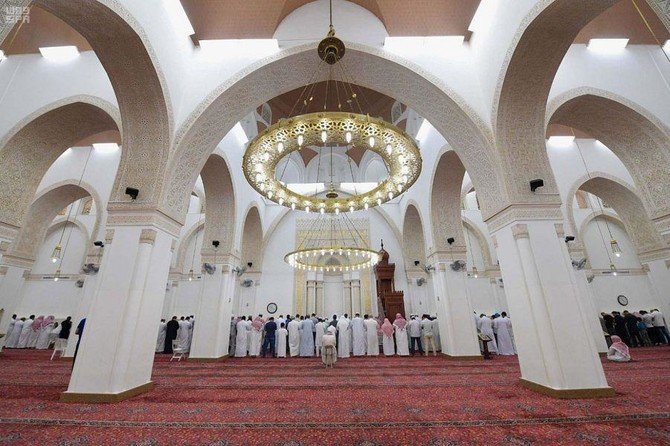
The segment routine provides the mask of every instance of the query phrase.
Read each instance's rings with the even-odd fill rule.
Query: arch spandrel
[[[44,175],[62,153],[77,142],[91,135],[105,131],[118,129],[118,112],[114,106],[100,99],[86,96],[77,96],[51,104],[37,111],[15,126],[0,143],[0,165],[3,169],[3,174],[0,178],[0,221],[6,225],[16,227],[22,226],[28,208]]]
[[[231,176],[226,160],[219,155],[213,154],[208,159],[200,173],[205,191],[205,202],[206,206],[204,235],[202,247],[205,253],[212,249],[212,241],[217,240],[221,243],[216,252],[229,255],[233,249],[235,241],[235,193]]]
[[[171,146],[172,111],[165,81],[148,39],[141,27],[127,10],[117,0],[36,0],[34,4],[51,13],[71,26],[89,42],[106,72],[114,90],[123,120],[122,144],[124,148],[112,194],[112,201],[127,201],[124,191],[127,186],[140,188],[140,194],[136,202],[157,203]]]
[[[552,101],[548,108],[548,123],[566,125],[588,133],[606,145],[622,162],[632,176],[646,210],[653,219],[670,215],[670,168],[670,130],[665,126],[652,114],[637,104],[625,98],[606,91],[589,88],[582,88],[566,92]]]
[[[289,49],[251,65],[214,91],[193,113],[177,133],[176,148],[170,160],[169,173],[162,199],[163,211],[180,222],[187,209],[188,197],[183,191],[191,188],[207,157],[226,134],[242,116],[276,96],[303,86],[320,61],[312,44]],[[422,69],[382,51],[349,43],[346,61],[349,75],[358,84],[395,98],[421,114],[456,147],[482,191],[482,200],[489,213],[500,205],[500,196],[506,196],[492,148],[490,131],[479,117],[459,98],[437,79],[426,73]]]
[[[413,263],[416,259],[425,265],[426,261],[426,249],[423,225],[420,213],[415,205],[411,204],[406,207],[403,222],[402,232],[403,250],[403,254],[406,269],[416,268]]]
[[[431,211],[431,219],[433,234],[433,250],[438,251],[444,251],[449,249],[446,239],[452,237],[456,240],[453,247],[465,249],[465,241],[461,216],[461,190],[466,170],[458,155],[453,151],[446,151],[439,159],[432,184],[430,205]]]
[[[570,46],[585,25],[620,0],[600,0],[584,1],[562,0],[543,0],[538,2],[522,23],[511,45],[499,77],[492,114],[493,124],[498,152],[501,158],[510,194],[517,203],[535,203],[560,204],[560,199],[552,170],[545,149],[545,128],[544,117],[551,87],[559,67]],[[528,187],[529,181],[536,178],[543,178],[545,183],[543,194],[533,194]]]
[[[261,270],[262,255],[263,237],[262,224],[259,212],[258,207],[252,205],[249,209],[245,217],[243,228],[241,248],[241,260],[245,266],[249,262],[253,262],[252,270]]]

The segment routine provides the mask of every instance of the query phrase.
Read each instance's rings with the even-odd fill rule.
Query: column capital
[[[516,224],[511,228],[512,230],[512,234],[515,239],[525,238],[529,238],[528,225],[526,224]]]
[[[564,239],[565,237],[564,223],[555,223],[556,233],[558,238]]]
[[[113,240],[114,234],[114,229],[106,229],[105,234],[104,244],[111,244]]]
[[[160,211],[146,205],[130,203],[120,203],[114,202],[108,204],[107,227],[122,226],[144,226],[159,229],[175,237],[179,237],[182,224]]]
[[[19,232],[20,228],[14,225],[8,223],[0,222],[0,238],[11,240],[15,239]]]
[[[154,229],[142,229],[141,232],[139,240],[140,243],[145,243],[147,244],[154,245],[157,233],[158,232]]]
[[[563,214],[560,205],[540,204],[512,204],[488,218],[485,221],[492,233],[506,226],[515,222],[530,221],[563,221]]]
[[[0,254],[4,254],[8,251],[11,244],[9,241],[1,241],[0,244]]]
[[[8,266],[0,266],[0,276],[5,276],[7,274],[8,270]]]
[[[457,260],[465,260],[467,253],[465,247],[458,247],[451,250],[437,250],[430,253],[428,257],[429,262],[434,265],[442,263],[452,263]]]
[[[14,255],[9,255],[5,254],[2,259],[2,264],[7,266],[11,266],[19,268],[28,269],[32,268],[35,259],[31,259]]]
[[[642,252],[638,252],[638,256],[641,263],[646,263],[655,261],[660,260],[670,259],[670,248],[666,247],[661,247],[656,249],[652,249]]]

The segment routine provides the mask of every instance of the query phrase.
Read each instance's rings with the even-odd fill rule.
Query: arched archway
[[[241,260],[244,266],[251,262],[252,264],[248,271],[260,271],[262,266],[262,255],[263,233],[261,219],[257,206],[252,206],[248,210],[244,220],[241,247]]]
[[[172,113],[166,84],[152,49],[142,28],[116,0],[36,0],[34,4],[56,16],[72,27],[88,41],[106,71],[115,93],[123,121],[122,144],[124,149],[112,194],[112,201],[123,201],[128,199],[124,194],[125,186],[142,187],[137,202],[156,203],[171,146]]]
[[[162,200],[163,211],[178,221],[182,219],[188,204],[188,195],[183,191],[190,190],[207,158],[226,133],[230,130],[240,117],[274,97],[302,86],[319,60],[312,44],[289,49],[250,66],[211,94],[205,103],[193,113],[178,132],[176,140],[176,150],[171,158],[168,178]],[[486,212],[492,212],[499,204],[499,197],[507,195],[502,187],[495,156],[491,148],[491,135],[482,121],[464,102],[439,80],[431,77],[420,68],[375,49],[352,44],[347,48],[347,65],[351,77],[364,87],[371,88],[396,99],[412,108],[427,119],[445,136],[461,155],[482,192],[482,200]]]
[[[573,229],[576,234],[578,229],[575,223],[572,207],[575,192],[580,189],[597,196],[608,203],[621,219],[641,258],[652,257],[660,251],[667,249],[667,245],[649,217],[646,211],[637,191],[622,181],[610,175],[594,173],[577,181],[574,185],[568,197],[568,208]]]
[[[670,163],[670,130],[651,114],[636,104],[620,96],[601,90],[585,88],[569,91],[552,101],[548,109],[549,123],[566,125],[588,133],[606,145],[620,159],[632,176],[646,210],[652,219],[667,216],[670,212],[670,172],[667,167]]]
[[[98,98],[86,96],[78,96],[52,104],[28,117],[16,126],[0,143],[0,164],[3,168],[3,174],[0,178],[0,224],[15,231],[25,223],[28,206],[33,199],[39,183],[49,168],[64,151],[86,137],[105,131],[121,129],[119,112],[114,106]]]
[[[569,0],[541,0],[524,20],[512,44],[498,81],[492,115],[498,148],[505,172],[510,195],[520,202],[547,202],[559,204],[558,191],[544,146],[544,117],[550,90],[557,71],[567,51],[582,28],[597,16],[620,0],[573,1]],[[543,178],[545,182],[544,195],[532,194],[527,183],[534,178]]]
[[[216,252],[226,255],[230,254],[233,250],[235,238],[235,194],[232,180],[226,160],[219,155],[213,154],[208,159],[200,174],[202,179],[205,193],[205,229],[203,243],[203,254],[214,253],[212,242],[218,239],[219,245]]]
[[[453,151],[447,151],[439,158],[432,183],[431,198],[430,204],[433,234],[433,250],[437,252],[449,250],[447,239],[453,236],[455,240],[452,248],[465,250],[466,242],[464,237],[461,213],[461,190],[465,173],[465,168],[458,155]]]
[[[413,262],[419,261],[421,265],[426,265],[426,247],[423,226],[421,217],[417,207],[413,204],[409,204],[406,209],[404,214],[402,230],[403,238],[403,255],[405,262],[405,267],[407,270],[416,269],[420,270],[421,266],[415,266]]]

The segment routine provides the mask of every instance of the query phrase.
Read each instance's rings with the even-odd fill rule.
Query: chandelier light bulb
[[[474,267],[473,265],[472,272],[474,278],[478,278],[478,271],[475,265]]]
[[[352,133],[349,131],[348,130],[345,134],[345,139],[347,143],[351,143],[352,137]]]
[[[386,145],[386,151],[388,155],[391,155],[393,150],[392,146],[390,143]]]
[[[381,198],[377,198],[376,203],[377,201],[377,205],[381,205],[382,204],[382,200]]]
[[[323,143],[324,141],[324,144],[327,140],[327,132],[324,130],[322,130],[321,135],[321,139]]]
[[[393,192],[388,192],[388,196],[389,200],[392,200],[394,196]]]
[[[310,212],[310,208],[309,206],[305,206],[305,212],[308,213]]]
[[[617,271],[615,266],[612,262],[610,265],[610,270],[612,271],[612,275],[615,276],[617,276]]]
[[[269,161],[270,157],[270,153],[268,152],[264,152],[262,156],[263,161],[265,162]]]
[[[403,186],[405,186],[401,183],[400,182],[397,186],[397,188],[398,192],[402,192]]]
[[[304,140],[304,136],[303,134],[299,134],[297,137],[297,140],[298,146],[302,147]]]
[[[282,153],[284,149],[284,145],[283,142],[279,141],[277,145],[277,149],[278,153]]]
[[[59,278],[61,270],[59,269],[57,269],[54,276],[54,282],[60,281],[59,280]]]
[[[291,205],[291,209],[294,210],[295,210],[296,206],[295,202],[292,202]]]
[[[263,183],[259,183],[259,187],[260,191],[264,191],[265,189],[265,184]]]
[[[355,209],[353,205],[349,207],[349,209],[351,213],[353,213]]]
[[[56,263],[60,260],[61,256],[62,249],[60,244],[57,244],[52,253],[51,260],[52,263]]]
[[[339,215],[339,208],[336,208],[335,210],[335,214],[338,215]]]
[[[273,193],[272,189],[271,191],[270,189],[267,193],[267,197],[270,199],[272,199]]]
[[[281,205],[283,205],[284,201],[284,198],[282,197],[281,196],[278,200],[278,204]]]
[[[615,239],[612,239],[610,242],[611,247],[613,254],[617,257],[621,257],[622,252],[618,243]]]
[[[364,209],[367,210],[368,210],[369,206],[368,202],[366,201],[364,204]]]
[[[320,208],[320,213],[323,214],[325,213],[325,208],[323,207]]]
[[[194,272],[192,268],[189,272],[188,280],[190,283],[193,279]]]
[[[372,136],[370,136],[368,140],[368,143],[371,148],[373,148],[375,144],[375,138]]]

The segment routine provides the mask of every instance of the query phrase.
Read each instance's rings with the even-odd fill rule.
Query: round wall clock
[[[618,303],[623,306],[627,306],[629,302],[628,303],[628,298],[624,295],[619,295],[617,298]]]
[[[267,309],[268,313],[272,314],[276,313],[278,308],[276,303],[270,303],[267,305]]]

